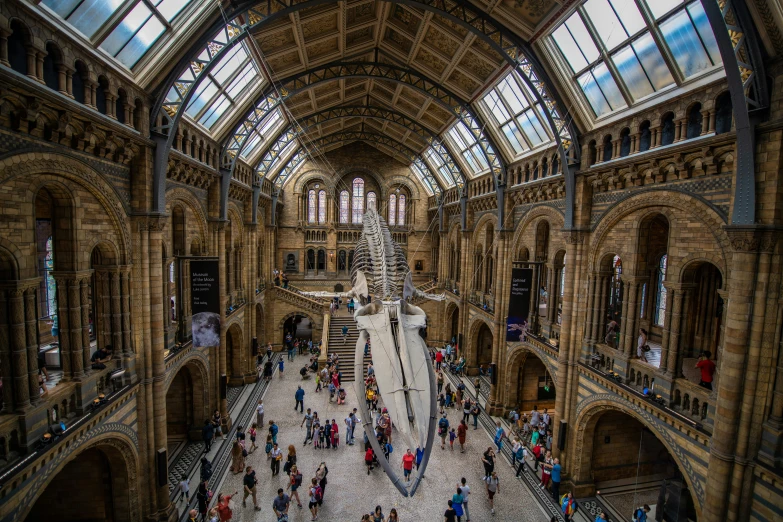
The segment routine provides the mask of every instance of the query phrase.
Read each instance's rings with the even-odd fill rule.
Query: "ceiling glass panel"
[[[632,42],[632,46],[654,89],[659,90],[668,86],[674,83],[674,79],[659,50],[651,34],[648,32]]]
[[[653,15],[656,19],[661,17],[669,12],[676,7],[682,5],[683,0],[647,0],[647,4],[649,8]]]
[[[612,57],[620,75],[630,91],[633,98],[637,100],[654,92],[653,87],[639,61],[633,48],[629,45],[616,52]]]
[[[712,62],[692,22],[687,10],[683,10],[666,20],[660,27],[665,39],[671,50],[683,74],[688,77],[712,66]]]

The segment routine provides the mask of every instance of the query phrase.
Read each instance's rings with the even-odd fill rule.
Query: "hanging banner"
[[[509,342],[518,342],[524,339],[526,334],[529,321],[529,314],[533,273],[533,268],[512,268],[512,278],[508,312],[506,340]]]
[[[192,307],[192,335],[194,348],[220,346],[220,307],[219,284],[219,264],[217,260],[194,260],[190,262]]]

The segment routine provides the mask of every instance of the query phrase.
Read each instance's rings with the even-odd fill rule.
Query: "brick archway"
[[[518,346],[509,353],[507,363],[504,368],[503,389],[504,394],[502,400],[505,407],[509,409],[521,407],[521,411],[529,411],[536,405],[541,412],[546,407],[550,415],[554,416],[555,398],[558,392],[555,377],[551,372],[548,362],[542,359],[539,354],[524,346]],[[544,377],[549,391],[544,390],[539,394],[539,377]]]

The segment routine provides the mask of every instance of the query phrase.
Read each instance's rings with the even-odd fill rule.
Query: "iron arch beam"
[[[434,152],[439,155],[446,166],[450,179],[461,192],[466,182],[466,177],[454,161],[451,153],[435,133],[409,117],[399,112],[380,107],[366,106],[342,106],[321,111],[305,116],[297,126],[292,125],[282,130],[275,141],[264,151],[254,170],[258,171],[267,172],[274,161],[292,140],[296,139],[313,127],[320,124],[337,119],[357,117],[387,121],[403,129],[416,131],[423,141],[433,147]]]
[[[567,152],[578,160],[579,150],[575,125],[563,109],[564,105],[555,91],[550,91],[546,74],[529,46],[508,28],[466,0],[455,0],[447,4],[440,0],[385,0],[429,11],[456,23],[483,40],[517,70],[541,105],[557,143],[566,184],[566,200],[565,229],[573,227],[574,181]],[[152,114],[152,121],[157,122],[154,131],[164,137],[168,131],[168,139],[156,140],[167,149],[156,154],[156,160],[167,157],[178,121],[198,85],[225,52],[225,48],[246,38],[251,32],[263,29],[268,24],[299,10],[330,3],[326,0],[269,0],[253,6],[244,1],[228,16],[229,22],[217,21],[209,30],[206,36],[186,53],[178,69],[172,72],[160,89]],[[505,186],[505,169],[501,162],[499,167],[500,177],[496,177],[496,184]],[[215,41],[213,36],[226,28],[227,42]],[[156,178],[166,176],[161,167],[155,171]],[[486,153],[487,143],[481,143]],[[503,206],[499,205],[499,213],[503,213]],[[155,203],[157,194],[152,197]],[[210,51],[210,45],[216,52]]]
[[[755,225],[755,142],[750,108],[757,109],[767,108],[769,102],[763,64],[754,26],[746,5],[741,1],[725,0],[720,4],[714,0],[701,0],[708,20],[714,33],[724,66],[735,119],[737,161],[731,225]]]

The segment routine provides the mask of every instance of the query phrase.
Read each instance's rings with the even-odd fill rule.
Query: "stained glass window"
[[[367,209],[370,209],[377,210],[377,197],[375,192],[371,191],[367,193]]]
[[[667,302],[667,290],[664,283],[666,277],[667,263],[667,255],[663,255],[659,262],[656,277],[656,298],[654,320],[654,325],[663,326]]]
[[[686,4],[681,0],[588,0],[552,33],[552,38],[574,75],[575,80],[597,117],[626,106],[628,102],[622,94],[621,85],[635,102],[675,83],[673,72],[664,60],[660,47],[653,38],[652,31],[659,30],[668,49],[685,78],[710,70],[721,61],[715,40],[700,2],[694,1]],[[654,18],[649,24],[639,10],[639,2],[645,2]],[[604,60],[605,55],[610,56],[615,68],[610,68]],[[513,129],[503,130],[506,135],[513,134]]]
[[[352,222],[355,224],[361,224],[364,212],[364,180],[361,178],[355,178],[352,185],[353,189],[352,202]]]
[[[192,0],[43,0],[41,3],[50,9],[90,39],[101,34],[107,25],[114,25],[112,30],[94,42],[128,68],[132,68],[164,33],[172,30],[172,21]],[[118,23],[113,20],[119,13],[120,19]]]
[[[349,203],[350,197],[348,191],[344,190],[340,192],[339,200],[340,214],[339,222],[345,224],[349,222],[349,209],[350,205]]]
[[[400,194],[398,202],[398,225],[402,226],[405,225],[406,217],[406,197],[404,194]]]
[[[48,316],[53,318],[57,316],[56,287],[56,283],[52,273],[54,269],[53,239],[50,235],[45,244],[45,256],[44,260],[45,282],[46,293],[47,313]]]
[[[393,194],[389,196],[388,220],[388,224],[393,227],[396,223],[396,195]]]
[[[316,223],[316,194],[315,190],[310,189],[308,193],[308,223]]]
[[[327,210],[327,196],[325,190],[320,190],[318,194],[318,220],[320,224],[325,224],[327,220],[326,212]]]

